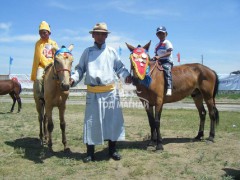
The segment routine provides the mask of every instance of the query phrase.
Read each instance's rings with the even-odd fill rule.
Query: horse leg
[[[160,131],[160,120],[162,111],[162,107],[163,105],[161,102],[160,104],[155,106],[155,125],[157,136],[157,142],[156,151],[162,151],[164,149],[162,143],[162,139]]]
[[[38,99],[38,98],[39,97],[35,98],[36,109],[38,113],[39,127],[39,136],[42,146],[44,142],[43,139],[43,132],[44,122],[43,124],[44,120],[44,102]],[[45,133],[44,134],[45,136]]]
[[[215,125],[218,125],[219,121],[219,113],[214,103],[213,99],[208,99],[210,100],[205,100],[206,103],[208,108],[210,120],[211,120],[210,125],[210,129],[209,136],[208,140],[212,142],[214,142],[215,132]]]
[[[53,106],[48,106],[46,103],[46,109],[45,107],[46,111],[46,124],[45,124],[47,128],[48,132],[48,140],[47,144],[48,142],[48,147],[51,152],[53,152],[52,145],[52,132],[54,128],[54,126],[52,118],[52,114]]]
[[[151,138],[149,143],[148,146],[155,146],[155,142],[154,142],[156,139],[156,135],[155,122],[153,110],[153,106],[149,106],[148,110],[147,108],[146,110],[148,118],[149,124],[151,131]]]
[[[16,99],[18,103],[18,113],[19,113],[22,107],[21,99],[19,95],[20,94],[16,94]]]
[[[192,97],[194,101],[196,107],[197,107],[199,115],[200,121],[199,129],[198,134],[194,139],[199,140],[201,140],[204,136],[204,130],[206,115],[206,111],[203,104],[203,98],[200,92],[197,94],[192,95]]]
[[[15,98],[14,92],[10,92],[9,94],[13,100],[13,102],[10,112],[13,112],[16,101],[16,96]]]
[[[46,114],[44,114],[43,119],[43,130],[45,142],[49,141],[48,140],[48,136],[47,125],[47,119]],[[44,106],[42,112],[44,113]]]
[[[40,131],[42,135],[42,140],[45,144],[48,140],[48,136],[47,125],[47,120],[45,112],[45,100],[42,98],[41,98],[37,101],[39,101],[40,107],[39,106],[40,115],[39,115],[41,120],[40,121],[40,126],[41,130]],[[43,137],[44,135],[44,139],[43,141]]]
[[[68,149],[67,146],[66,134],[65,132],[66,124],[64,116],[66,107],[65,104],[59,107],[59,112],[60,126],[62,133],[62,142],[64,146],[64,152],[70,151],[69,147]]]

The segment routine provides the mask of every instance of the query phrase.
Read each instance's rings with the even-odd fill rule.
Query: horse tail
[[[215,123],[217,126],[219,123],[219,113],[217,108],[216,107],[216,106],[213,107],[214,111]]]
[[[218,94],[219,86],[219,78],[215,71],[213,71],[216,79],[215,80],[215,84],[214,88],[213,97],[215,100],[215,96]]]
[[[214,107],[213,106],[214,112],[215,122],[217,126],[219,123],[219,113],[217,107],[216,109],[215,98],[218,93],[219,87],[219,78],[215,71],[213,71],[215,75],[215,83],[213,95],[213,99]]]
[[[20,83],[18,83],[19,85],[20,90],[19,91],[19,95],[22,91],[22,87]]]

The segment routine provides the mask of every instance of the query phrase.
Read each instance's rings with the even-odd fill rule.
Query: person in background
[[[86,106],[84,122],[84,142],[87,147],[87,156],[82,160],[85,162],[95,161],[94,155],[95,145],[99,145],[104,144],[104,141],[108,141],[109,155],[113,160],[120,160],[121,156],[116,149],[116,141],[125,140],[125,134],[124,121],[119,99],[118,91],[115,86],[116,76],[126,83],[131,83],[131,78],[130,74],[121,61],[115,49],[106,45],[105,41],[109,33],[106,23],[97,23],[89,33],[91,34],[94,41],[94,45],[85,49],[75,69],[74,73],[71,77],[71,82],[72,86],[76,86],[82,79],[85,73],[85,85],[87,85]]]
[[[51,31],[50,26],[46,21],[42,21],[39,26],[39,31],[40,39],[36,42],[35,47],[34,57],[32,66],[31,79],[34,83],[33,85],[35,96],[39,97],[39,99],[43,99],[44,94],[43,93],[43,78],[44,68],[49,64],[53,62],[54,55],[54,51],[51,49],[54,47],[58,49],[58,46],[56,42],[50,39]]]
[[[172,94],[172,75],[171,71],[173,66],[172,55],[173,48],[172,44],[168,39],[167,41],[166,37],[168,34],[166,28],[163,26],[157,27],[156,34],[160,41],[156,46],[155,49],[155,55],[153,59],[153,60],[157,60],[161,63],[165,73],[164,72],[167,85],[167,90],[166,94],[167,96],[171,96]]]

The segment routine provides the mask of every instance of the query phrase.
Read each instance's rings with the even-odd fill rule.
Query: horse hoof
[[[214,143],[214,138],[212,137],[210,137],[205,140],[207,140],[206,143],[209,144]]]
[[[156,150],[155,153],[162,153],[163,152],[163,148],[162,150]]]
[[[162,144],[160,144],[156,146],[156,151],[163,151],[164,149]]]
[[[155,142],[151,140],[148,144],[147,146],[147,150],[151,151],[155,150],[156,143],[153,143]]]
[[[153,146],[147,146],[147,151],[154,151],[155,149],[155,147]]]
[[[64,153],[71,153],[71,152],[70,148],[65,148],[64,151]]]
[[[197,135],[194,139],[194,140],[199,141],[201,141],[203,138],[203,136],[199,135]]]
[[[48,150],[50,153],[54,153],[54,152],[52,148],[52,146],[48,146]]]
[[[202,140],[204,136],[204,132],[203,131],[199,131],[197,135],[197,136],[193,139],[201,141]]]
[[[152,147],[156,146],[155,145],[154,141],[150,141],[147,146]]]
[[[43,139],[40,139],[42,147],[43,146],[47,144],[47,141]]]
[[[196,137],[191,140],[193,142],[198,142],[204,140],[202,138],[198,138]]]
[[[46,157],[50,157],[54,155],[54,151],[51,149],[46,149],[45,153]]]

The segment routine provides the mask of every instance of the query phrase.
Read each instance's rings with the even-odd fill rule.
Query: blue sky
[[[56,0],[9,0],[1,2],[0,21],[0,74],[9,74],[9,61],[10,55],[13,59],[11,70],[11,74],[21,73],[30,74],[31,70],[35,43],[39,39],[38,30],[39,25],[42,20],[47,21],[51,26],[51,38],[57,42],[59,46],[74,44],[75,47],[72,53],[75,58],[73,68],[77,63],[82,53],[85,48],[93,44],[93,40],[89,32],[97,22],[106,22],[111,33],[108,37],[106,42],[111,46],[117,49],[121,46],[122,50],[121,59],[129,70],[129,50],[125,47],[125,42],[135,46],[139,44],[144,45],[151,40],[152,42],[149,53],[153,56],[154,48],[158,40],[155,33],[157,27],[163,25],[167,28],[168,34],[167,38],[171,41],[174,47],[173,55],[174,59],[174,64],[178,65],[176,53],[181,53],[181,64],[190,63],[202,63],[201,57],[203,54],[203,64],[211,68],[220,74],[229,73],[233,71],[240,70],[240,0],[168,0],[103,0],[99,1],[93,0],[74,0],[70,1]]]

